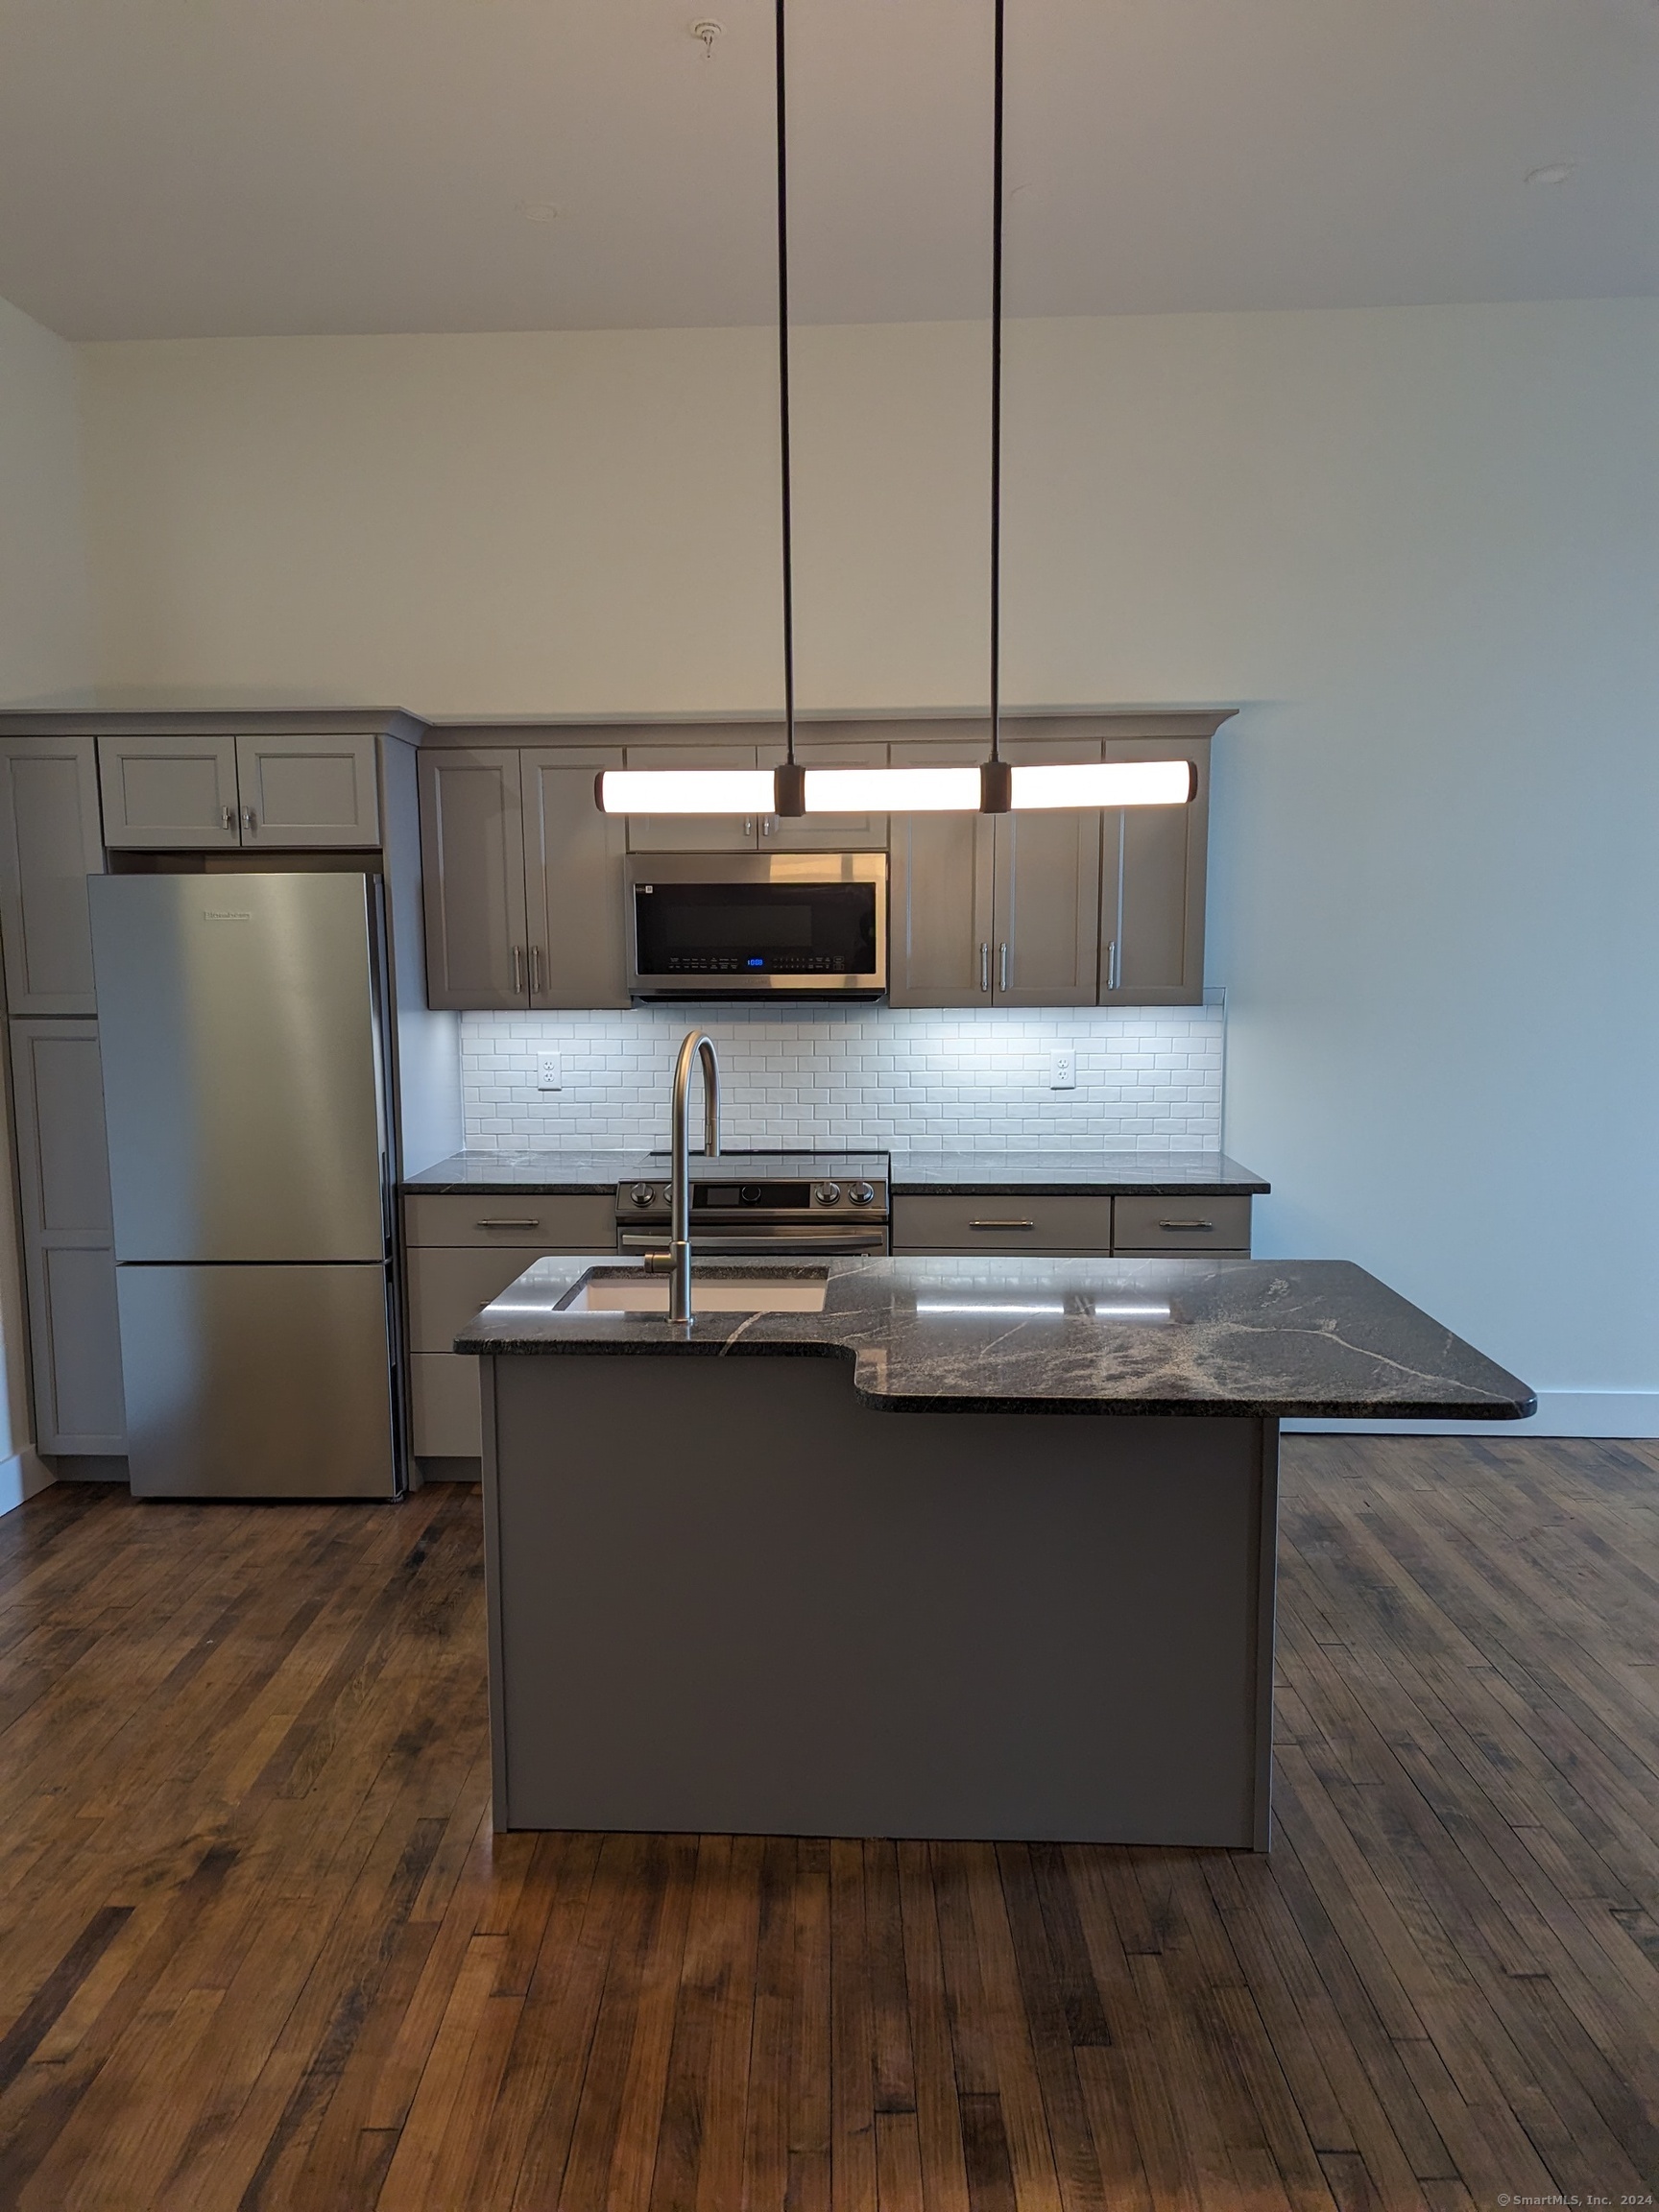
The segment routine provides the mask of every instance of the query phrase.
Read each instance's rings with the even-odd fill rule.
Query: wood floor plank
[[[1533,1439],[1287,1438],[1284,1449],[1277,1832],[1269,1856],[1010,1843],[490,1834],[478,1493],[436,1484],[401,1506],[163,1506],[63,1485],[0,1520],[0,2211],[338,2212],[475,2203],[509,2212],[1482,2212],[1502,2195],[1639,2197],[1659,2187],[1659,1446]]]

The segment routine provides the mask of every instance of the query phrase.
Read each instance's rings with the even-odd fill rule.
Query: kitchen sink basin
[[[812,1267],[738,1269],[692,1267],[692,1313],[821,1312],[828,1286],[828,1270]],[[668,1275],[623,1267],[589,1268],[559,1303],[556,1310],[568,1313],[666,1315],[670,1307]]]

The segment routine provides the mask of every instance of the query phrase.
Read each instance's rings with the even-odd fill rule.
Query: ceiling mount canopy
[[[994,0],[992,316],[991,323],[990,558],[990,756],[978,767],[807,768],[796,761],[790,423],[785,0],[775,0],[779,380],[785,759],[771,770],[602,771],[595,779],[596,805],[608,813],[798,816],[810,813],[972,811],[993,814],[1034,808],[1081,808],[1186,805],[1196,795],[1196,768],[1187,759],[1015,765],[1001,757],[1000,658],[1002,294],[1004,210],[1004,0]]]

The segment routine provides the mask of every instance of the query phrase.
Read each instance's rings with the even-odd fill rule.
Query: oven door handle
[[[775,1236],[709,1235],[694,1234],[691,1239],[693,1254],[708,1257],[770,1255],[783,1257],[842,1253],[884,1254],[887,1248],[885,1232],[874,1226],[868,1229],[820,1230],[793,1234],[785,1230]],[[618,1237],[619,1251],[667,1250],[668,1232],[622,1229]]]

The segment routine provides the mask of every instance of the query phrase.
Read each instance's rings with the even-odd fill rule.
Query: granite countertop
[[[1528,1387],[1352,1262],[1084,1259],[841,1259],[759,1269],[704,1263],[693,1269],[693,1313],[698,1281],[725,1276],[828,1277],[823,1312],[704,1313],[679,1329],[661,1316],[558,1311],[588,1270],[612,1278],[644,1271],[589,1257],[547,1258],[527,1271],[454,1339],[457,1353],[691,1357],[830,1356],[853,1359],[856,1393],[878,1410],[1517,1420],[1536,1410]]]
[[[916,1151],[892,1153],[854,1149],[830,1155],[805,1151],[732,1149],[714,1161],[693,1154],[692,1175],[731,1175],[736,1162],[750,1162],[771,1173],[814,1177],[833,1172],[889,1178],[891,1195],[1089,1194],[1147,1196],[1264,1194],[1268,1182],[1219,1154],[1122,1152],[1003,1154]],[[455,1154],[405,1180],[401,1189],[410,1193],[474,1195],[522,1193],[564,1195],[609,1191],[619,1182],[665,1177],[667,1152],[574,1152],[469,1150]]]

